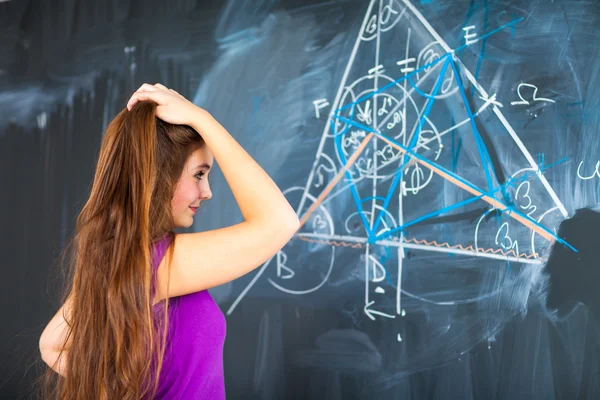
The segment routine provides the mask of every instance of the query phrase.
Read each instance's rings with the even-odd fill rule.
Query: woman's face
[[[209,148],[205,144],[193,152],[187,160],[175,189],[171,204],[173,219],[176,227],[188,227],[192,225],[195,212],[193,208],[197,208],[202,200],[209,200],[212,196],[208,180],[209,171],[212,167],[214,162],[214,158]]]

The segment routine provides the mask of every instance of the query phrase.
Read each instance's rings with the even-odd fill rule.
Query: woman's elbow
[[[52,369],[60,375],[66,378],[66,351],[62,352],[51,349],[44,348],[40,347],[40,352],[42,360]]]

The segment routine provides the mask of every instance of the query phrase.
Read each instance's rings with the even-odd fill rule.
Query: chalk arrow
[[[371,301],[365,304],[364,310],[365,314],[372,320],[373,320],[377,319],[373,315],[377,315],[388,318],[395,318],[395,316],[378,311],[370,309],[370,307],[374,302],[375,301]]]

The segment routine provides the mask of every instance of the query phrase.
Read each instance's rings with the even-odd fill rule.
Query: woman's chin
[[[175,226],[177,228],[188,228],[193,225],[194,220],[193,216],[187,216],[189,217],[185,218],[185,221],[181,220],[176,221]]]

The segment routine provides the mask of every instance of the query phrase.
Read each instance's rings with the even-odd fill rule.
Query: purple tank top
[[[207,290],[203,290],[195,293],[169,298],[169,321],[167,341],[163,366],[160,374],[157,393],[155,399],[159,400],[184,399],[205,399],[220,400],[225,399],[225,393],[223,363],[223,347],[226,334],[226,323],[224,315]],[[158,265],[164,256],[171,241],[170,235],[154,243],[152,254],[153,280],[155,282]],[[160,309],[165,309],[164,300],[155,304],[153,309],[155,313]]]

